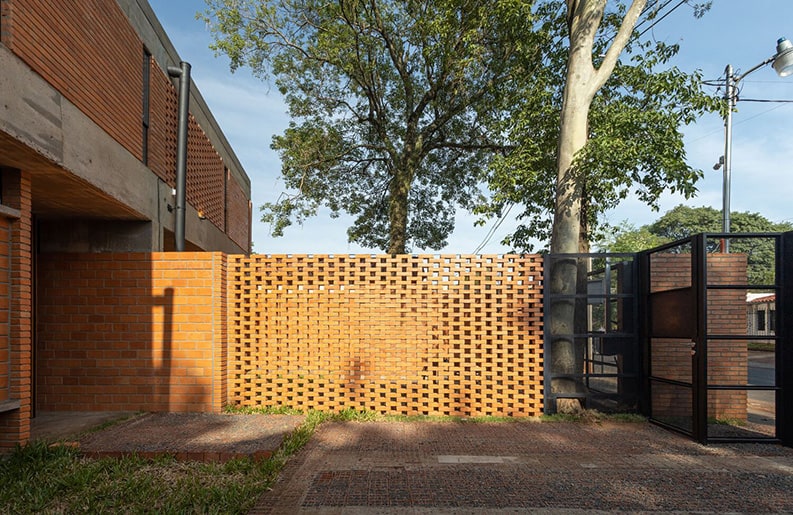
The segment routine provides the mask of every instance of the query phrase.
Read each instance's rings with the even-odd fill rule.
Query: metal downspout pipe
[[[188,62],[181,61],[179,68],[169,66],[167,70],[170,77],[179,77],[178,111],[177,148],[176,181],[176,216],[174,233],[175,237],[175,250],[181,252],[185,250],[185,229],[187,154],[190,86],[191,80],[190,76],[191,66]]]

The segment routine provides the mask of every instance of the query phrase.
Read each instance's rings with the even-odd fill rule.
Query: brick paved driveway
[[[252,513],[399,513],[574,512],[582,510],[709,512],[793,512],[793,450],[774,445],[746,444],[703,446],[646,423],[614,423],[592,424],[524,422],[491,424],[477,423],[345,423],[322,424],[308,445],[290,461],[273,490],[262,497]]]

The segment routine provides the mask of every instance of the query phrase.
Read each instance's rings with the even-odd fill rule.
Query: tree
[[[579,149],[566,177],[576,180],[581,193],[580,220],[586,236],[597,232],[602,213],[617,206],[625,198],[632,195],[656,209],[661,194],[667,191],[683,193],[688,199],[696,193],[696,183],[703,173],[687,164],[681,128],[695,121],[704,113],[718,110],[722,99],[706,94],[702,88],[700,71],[686,73],[670,65],[670,61],[680,50],[679,46],[661,41],[644,41],[635,33],[627,43],[624,58],[617,60],[605,83],[593,96],[586,120],[585,145]],[[506,102],[512,109],[495,130],[508,134],[512,151],[494,157],[488,178],[492,196],[476,210],[486,218],[503,216],[509,206],[522,206],[518,217],[523,223],[503,242],[516,250],[531,251],[538,240],[547,244],[551,237],[556,197],[553,193],[559,175],[562,108],[565,104],[566,72],[570,45],[566,6],[561,0],[546,0],[535,8],[537,20],[545,20],[535,31],[544,33],[546,43],[539,58],[530,52],[521,65],[525,73],[511,84],[512,96]],[[604,60],[614,36],[622,25],[625,9],[619,6],[603,13],[602,21],[592,47],[589,66],[593,68]],[[660,12],[653,10],[652,3],[643,14],[643,22],[650,23]],[[607,72],[600,66],[598,73]]]
[[[262,206],[264,221],[272,223],[275,236],[294,221],[300,223],[324,206],[335,216],[344,211],[356,217],[348,232],[348,240],[400,254],[412,247],[439,249],[453,228],[456,208],[471,208],[481,195],[479,170],[484,168],[491,153],[503,147],[490,137],[482,122],[497,103],[501,83],[508,80],[516,45],[530,45],[532,15],[529,2],[492,2],[485,0],[409,0],[401,3],[385,0],[209,0],[204,19],[211,24],[215,51],[230,56],[232,70],[245,65],[263,78],[272,78],[286,100],[292,120],[284,134],[274,137],[272,147],[281,154],[283,182],[292,190],[277,202]]]
[[[510,242],[526,248],[528,237],[550,238],[550,250],[554,255],[589,251],[589,233],[594,229],[599,214],[632,193],[653,206],[664,190],[681,191],[689,197],[695,192],[694,183],[703,173],[687,165],[680,127],[695,120],[701,113],[719,108],[719,101],[702,93],[699,73],[687,74],[675,69],[660,70],[679,49],[676,45],[641,40],[633,30],[641,14],[651,18],[657,11],[644,11],[646,0],[632,0],[627,7],[619,3],[609,10],[605,0],[544,1],[538,9],[549,21],[545,28],[556,36],[541,60],[544,69],[528,68],[522,97],[530,100],[518,104],[518,111],[506,131],[518,141],[513,155],[527,164],[515,166],[511,155],[495,162],[490,182],[496,191],[492,201],[480,211],[500,216],[504,207],[516,202],[526,206],[521,216],[527,222]],[[552,391],[561,395],[556,407],[559,411],[576,410],[580,405],[574,398],[585,386],[571,376],[583,372],[583,341],[573,338],[584,322],[585,306],[572,296],[586,287],[584,272],[577,269],[583,261],[572,258],[554,260],[548,286],[553,298],[546,328],[551,340]],[[618,58],[627,49],[627,63]],[[508,170],[519,171],[510,177]]]
[[[720,211],[710,207],[692,207],[678,205],[651,224],[643,226],[638,229],[629,225],[621,225],[607,241],[603,241],[601,247],[610,252],[639,252],[666,243],[680,240],[699,233],[720,233],[722,229],[722,217]],[[748,282],[752,285],[766,285],[774,283],[775,255],[773,240],[766,238],[754,238],[750,239],[732,239],[729,252],[747,254]],[[784,232],[793,230],[793,224],[787,222],[775,223],[758,213],[746,212],[732,212],[731,217],[732,233],[761,233]],[[707,252],[721,252],[720,242],[714,238],[709,240]]]
[[[673,240],[658,235],[650,231],[649,226],[643,226],[639,228],[629,222],[625,221],[615,227],[613,227],[609,233],[602,236],[600,240],[596,242],[596,246],[604,252],[615,253],[634,253],[653,248]]]

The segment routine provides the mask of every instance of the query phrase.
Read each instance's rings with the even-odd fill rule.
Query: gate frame
[[[777,329],[776,383],[781,388],[777,392],[776,398],[777,416],[777,436],[783,445],[793,447],[793,268],[793,230],[780,235],[780,251],[777,261],[777,280],[783,294],[776,297]]]
[[[633,257],[635,286],[635,336],[641,366],[638,382],[641,386],[637,393],[640,411],[656,424],[687,435],[703,444],[722,442],[753,442],[778,443],[793,448],[793,334],[793,231],[783,233],[701,233],[637,253],[594,253],[546,254],[544,261],[544,286],[549,286],[553,259],[580,258]],[[714,239],[745,239],[749,238],[775,238],[775,285],[717,285],[721,288],[746,289],[750,287],[775,290],[776,296],[775,387],[753,387],[745,385],[747,389],[775,390],[775,419],[776,437],[738,438],[708,437],[708,424],[707,341],[709,337],[707,323],[707,241]],[[650,289],[650,254],[687,243],[691,243],[692,261],[692,275],[691,286],[694,291],[697,316],[693,341],[695,342],[691,383],[692,405],[692,433],[652,419],[650,360],[651,316],[649,307]],[[554,297],[546,288],[543,299],[546,327],[544,334],[544,380],[545,414],[555,413],[555,400],[559,398],[587,398],[586,394],[555,395],[551,390],[552,374],[548,365],[552,358],[549,326],[551,301]],[[573,298],[588,297],[587,293],[561,296]],[[749,335],[734,335],[737,339],[750,340]],[[588,337],[593,335],[585,333],[564,336]]]
[[[793,231],[785,233],[701,233],[639,253],[641,276],[643,280],[641,297],[644,316],[642,324],[642,344],[646,358],[644,372],[644,392],[649,420],[668,429],[688,435],[702,444],[715,443],[779,443],[793,448],[793,350],[790,339],[793,332],[793,303],[790,299],[793,288],[793,270],[789,269],[793,262]],[[747,289],[751,288],[775,290],[776,300],[775,368],[776,378],[774,387],[761,386],[729,389],[762,390],[775,390],[775,437],[708,437],[708,338],[715,336],[708,333],[707,306],[707,293],[709,289]],[[697,315],[694,354],[692,366],[692,429],[690,433],[652,418],[650,359],[651,315],[649,308],[650,278],[649,256],[654,253],[687,243],[691,243],[692,261],[692,286],[694,290]],[[747,239],[753,238],[773,238],[775,242],[775,283],[771,285],[731,284],[708,286],[707,265],[708,253],[706,247],[708,240]],[[734,339],[746,340],[757,339],[749,335],[732,335]]]

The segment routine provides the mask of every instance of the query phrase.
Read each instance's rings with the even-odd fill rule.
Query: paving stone
[[[413,422],[409,423],[335,423],[322,425],[307,446],[288,463],[279,481],[259,502],[251,513],[324,513],[345,514],[370,513],[592,513],[616,511],[688,513],[760,512],[773,513],[793,511],[793,450],[772,444],[739,444],[703,446],[647,423],[607,423],[597,424],[541,423],[483,424]]]

